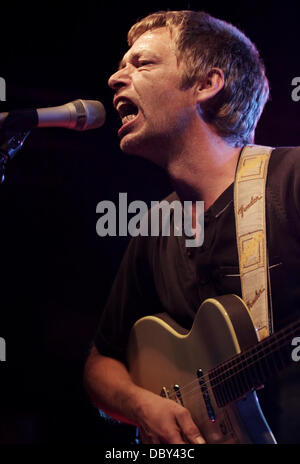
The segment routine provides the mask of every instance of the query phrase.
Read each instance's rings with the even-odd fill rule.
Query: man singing
[[[125,54],[116,73],[109,78],[109,85],[114,91],[114,105],[123,121],[118,133],[122,152],[143,157],[166,169],[175,191],[168,200],[174,199],[204,202],[205,213],[204,217],[205,237],[203,246],[193,248],[185,247],[183,237],[137,237],[131,240],[122,262],[100,322],[91,352],[86,364],[85,384],[93,402],[112,417],[139,426],[143,443],[201,444],[208,440],[195,424],[189,411],[180,404],[160,396],[138,386],[132,381],[126,366],[126,348],[131,327],[140,317],[165,311],[182,326],[189,329],[200,305],[206,298],[226,294],[241,294],[233,199],[234,183],[237,165],[243,147],[254,142],[254,130],[270,93],[264,67],[254,44],[238,29],[203,12],[185,11],[156,12],[132,26],[128,36],[129,49]],[[273,308],[273,323],[275,331],[287,323],[300,308],[300,149],[280,148],[272,151],[269,163],[266,196],[267,237]],[[276,379],[273,385],[266,385],[265,413],[278,442],[285,441],[288,432],[290,441],[300,440],[296,430],[294,405],[280,403],[281,383]],[[283,383],[294,386],[295,369]],[[192,217],[194,226],[198,220],[193,208]]]

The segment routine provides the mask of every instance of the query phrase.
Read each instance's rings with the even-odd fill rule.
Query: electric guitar
[[[225,295],[203,301],[197,313],[190,332],[184,329],[164,313],[154,316],[148,316],[138,320],[132,328],[129,340],[127,356],[129,371],[134,382],[144,388],[178,402],[190,411],[193,419],[208,443],[232,444],[237,443],[277,443],[268,425],[260,407],[255,390],[263,386],[267,379],[292,362],[292,341],[296,334],[300,335],[300,319],[259,342],[249,312],[241,298],[235,295]]]

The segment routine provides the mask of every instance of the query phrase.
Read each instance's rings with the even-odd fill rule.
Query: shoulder
[[[278,213],[290,220],[291,218],[296,219],[299,223],[300,204],[300,147],[276,147],[273,151],[270,158],[267,182],[267,190],[269,198]]]
[[[268,176],[268,184],[270,188],[281,189],[282,193],[290,190],[295,184],[299,184],[300,180],[300,147],[277,147],[272,151],[269,163]]]
[[[275,175],[280,178],[292,173],[295,174],[295,170],[296,168],[299,174],[300,164],[300,147],[276,147],[272,152],[270,159],[269,172],[271,175]]]

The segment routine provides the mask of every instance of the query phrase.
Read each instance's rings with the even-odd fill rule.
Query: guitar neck
[[[254,346],[239,354],[211,370],[208,375],[215,398],[218,406],[221,407],[240,398],[247,393],[264,385],[265,381],[269,378],[273,376],[292,362],[292,340],[299,333],[300,325],[300,320],[298,320],[254,345]]]

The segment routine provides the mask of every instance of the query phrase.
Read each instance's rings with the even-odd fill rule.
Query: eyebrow
[[[129,60],[132,61],[136,60],[137,59],[141,56],[141,52],[139,51],[137,51],[129,55]],[[121,61],[119,63],[118,70],[119,70],[126,66],[125,62],[127,61],[123,57]]]

